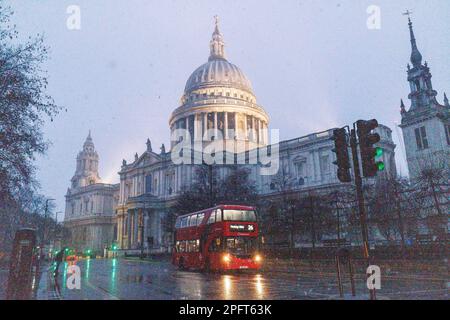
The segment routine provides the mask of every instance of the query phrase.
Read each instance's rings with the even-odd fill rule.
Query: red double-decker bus
[[[217,271],[251,269],[260,269],[262,262],[262,256],[259,250],[259,243],[257,217],[256,211],[254,207],[238,205],[221,205],[193,213],[180,216],[176,219],[175,231],[175,247],[172,259],[172,263],[182,269],[201,269],[205,271]]]

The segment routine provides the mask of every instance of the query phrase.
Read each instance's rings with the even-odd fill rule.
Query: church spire
[[[422,60],[422,56],[419,50],[418,49],[414,33],[412,22],[410,18],[411,13],[408,9],[404,15],[408,15],[408,22],[410,33],[410,39],[412,51],[411,54],[411,62],[415,68],[421,66]]]
[[[217,59],[225,59],[225,55],[224,48],[225,45],[222,34],[220,33],[219,26],[219,19],[217,15],[213,18],[215,18],[215,27],[210,44],[210,54],[209,61]]]
[[[411,101],[411,106],[409,110],[413,110],[419,108],[430,108],[437,105],[436,97],[437,93],[433,88],[431,79],[432,75],[426,62],[422,66],[422,56],[418,49],[410,17],[411,11],[407,11],[403,14],[408,16],[408,22],[410,33],[410,39],[412,51],[411,54],[411,62],[413,66],[412,69],[408,64],[408,81],[410,84],[410,93],[408,97]]]
[[[450,107],[449,101],[445,92],[444,93],[444,103],[446,107]]]

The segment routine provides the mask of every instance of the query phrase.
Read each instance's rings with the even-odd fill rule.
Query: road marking
[[[408,291],[402,291],[398,292],[386,293],[388,295],[413,294],[424,294],[435,293],[446,292],[450,293],[450,290],[448,289],[429,289],[431,290],[426,290]]]
[[[96,286],[92,284],[87,280],[86,279],[86,283],[90,288],[95,290],[99,292],[104,296],[106,293],[108,300],[119,300],[121,299],[112,294],[107,290],[101,287],[97,286]]]

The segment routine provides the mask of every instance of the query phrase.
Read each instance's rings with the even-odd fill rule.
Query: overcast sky
[[[450,0],[358,0],[212,1],[174,0],[170,1],[118,0],[15,0],[9,2],[15,11],[14,20],[23,37],[43,32],[52,56],[45,66],[49,76],[49,92],[58,104],[68,109],[45,127],[45,136],[53,143],[46,156],[38,159],[39,170],[37,174],[44,194],[57,199],[57,211],[64,211],[64,197],[75,170],[75,159],[90,129],[100,160],[100,176],[108,183],[118,182],[118,172],[122,159],[133,160],[135,152],[144,153],[146,139],[150,137],[154,150],[164,143],[169,146],[168,121],[170,114],[179,104],[186,80],[197,67],[207,61],[214,14],[220,15],[220,27],[225,39],[227,59],[240,67],[250,79],[259,102],[270,115],[270,128],[279,128],[283,140],[351,123],[358,119],[376,118],[393,130],[398,168],[403,175],[407,174],[403,146],[399,136],[399,102],[402,97],[409,107],[408,97],[409,89],[406,79],[406,65],[409,61],[410,48],[407,18],[400,13],[411,10],[418,45],[433,74],[433,83],[441,103],[444,91],[450,92]],[[66,27],[67,7],[74,4],[81,8],[81,30],[70,30]],[[366,11],[371,4],[381,8],[381,30],[368,30],[366,23],[368,15]]]

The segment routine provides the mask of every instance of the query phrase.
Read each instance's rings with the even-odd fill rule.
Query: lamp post
[[[55,239],[57,238],[58,232],[58,214],[63,212],[61,211],[59,211],[55,213],[55,219],[54,234]]]
[[[43,246],[42,247],[46,244],[47,223],[48,213],[48,205],[49,201],[53,201],[56,199],[51,198],[47,198],[45,202],[44,219],[44,226],[43,231],[42,242]]]

